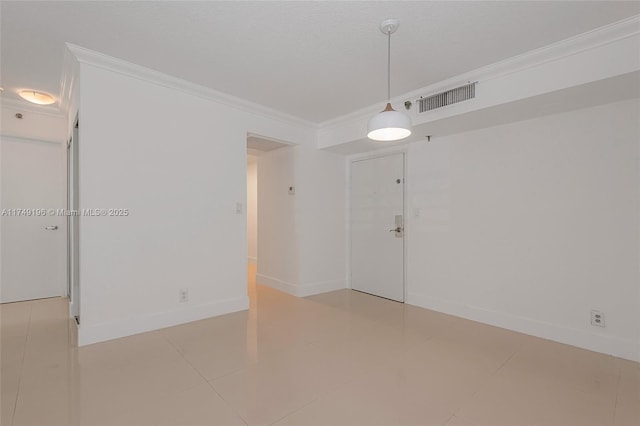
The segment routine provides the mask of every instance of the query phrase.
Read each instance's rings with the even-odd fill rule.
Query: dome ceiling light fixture
[[[55,103],[56,101],[54,97],[46,93],[28,89],[25,90],[21,90],[17,93],[20,97],[29,102],[39,105],[49,105]]]
[[[394,110],[390,102],[390,93],[391,61],[390,57],[391,53],[391,36],[397,29],[400,22],[396,19],[386,19],[380,25],[380,31],[388,37],[388,63],[387,72],[388,76],[387,83],[387,103],[385,109],[371,118],[368,124],[368,138],[378,141],[394,141],[403,139],[411,135],[411,118],[402,112]]]

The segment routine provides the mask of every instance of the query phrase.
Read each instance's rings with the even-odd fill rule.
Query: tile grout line
[[[521,348],[514,350],[508,358],[493,372],[492,372],[491,376],[495,375],[519,352]]]
[[[619,396],[620,392],[620,385],[622,377],[622,366],[620,365],[620,361],[617,362],[619,367],[618,372],[618,381],[616,391],[616,396],[614,405],[613,410],[611,424],[615,426],[615,419],[618,401]]]
[[[283,416],[270,423],[269,422],[269,426],[273,426],[277,424],[277,423],[298,412],[310,405],[329,392],[330,391],[327,391],[311,399],[309,402],[305,403],[301,406],[287,413]]]
[[[358,377],[354,377],[346,381],[341,382],[333,386],[330,386],[322,392],[314,397],[309,401],[296,409],[293,410],[269,424],[269,426],[273,426],[277,424],[277,423],[298,412],[315,402],[321,398],[335,391],[341,387],[355,382],[361,378]]]
[[[456,416],[455,414],[451,414],[451,416],[440,425],[445,426],[453,419],[457,417]]]
[[[241,371],[246,369],[246,367],[242,367],[231,371],[227,372],[215,377],[216,378],[208,379],[204,378],[207,382],[211,382],[217,380],[228,377]]]
[[[206,380],[207,384],[220,398],[241,420],[244,424],[248,426],[249,424],[248,419],[245,419],[240,413],[236,411],[230,403],[217,391],[211,382],[212,381]],[[239,371],[241,370],[236,370]]]
[[[209,380],[203,376],[203,375],[184,355],[178,348],[165,334],[160,331],[160,333],[162,336],[169,344],[198,375],[204,380],[208,387],[212,389],[216,395],[218,395],[223,402],[239,417],[244,424],[248,426],[249,424],[229,403],[215,388]],[[235,372],[241,370],[236,370]],[[228,374],[233,374],[232,372]]]
[[[11,419],[11,425],[14,425],[16,411],[17,409],[18,399],[20,395],[20,390],[21,386],[24,367],[24,362],[26,355],[28,336],[29,336],[31,321],[33,307],[31,302],[29,302],[29,319],[27,325],[27,329],[25,334],[23,354],[22,355],[22,359],[20,365],[20,372],[14,405],[12,414]]]
[[[176,352],[203,380],[207,383],[208,383],[208,381],[202,374],[184,355],[176,345],[160,330],[159,331],[160,334],[163,338]]]
[[[520,351],[522,347],[520,347],[512,352],[510,356],[506,360],[502,362],[499,367],[494,370],[487,378],[478,388],[474,393],[470,395],[466,403],[460,406],[447,421],[447,422],[451,420],[451,418],[455,417],[468,403],[472,401],[474,397],[484,389],[487,385],[491,378],[495,376],[514,356]]]
[[[247,369],[246,368],[241,368],[228,373],[223,374],[217,377],[207,381],[208,384],[213,390],[241,419],[247,425],[249,425],[249,420],[244,418],[241,414],[236,411],[231,405],[215,388],[212,382],[219,379],[232,375],[238,372]],[[280,421],[303,408],[312,403],[316,400],[321,396],[329,392],[329,389],[327,391],[315,397],[311,400],[300,407],[289,412],[268,425],[272,425]],[[310,343],[305,340],[303,344],[313,347],[318,347],[314,344]]]

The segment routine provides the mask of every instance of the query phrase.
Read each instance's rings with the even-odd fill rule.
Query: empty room
[[[0,401],[0,424],[98,426],[187,425],[640,426],[640,1],[12,1],[0,0]]]

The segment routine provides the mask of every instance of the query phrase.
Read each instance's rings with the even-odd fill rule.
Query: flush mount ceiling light
[[[42,105],[49,105],[55,103],[55,98],[47,93],[31,90],[22,90],[18,92],[19,96],[28,101],[35,104]]]
[[[391,36],[397,29],[399,25],[399,21],[395,19],[386,19],[380,25],[380,29],[388,38],[388,59],[387,104],[384,110],[373,117],[369,120],[368,129],[368,138],[379,141],[393,141],[403,139],[407,137],[411,134],[411,119],[404,113],[394,110],[390,103],[390,84],[391,64],[390,60],[391,48]]]

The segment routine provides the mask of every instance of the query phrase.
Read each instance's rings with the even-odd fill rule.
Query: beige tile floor
[[[529,425],[640,425],[640,364],[540,339],[347,290],[299,299],[250,282],[251,310],[80,348],[71,347],[66,299],[51,299],[1,305],[1,425],[260,425]]]

